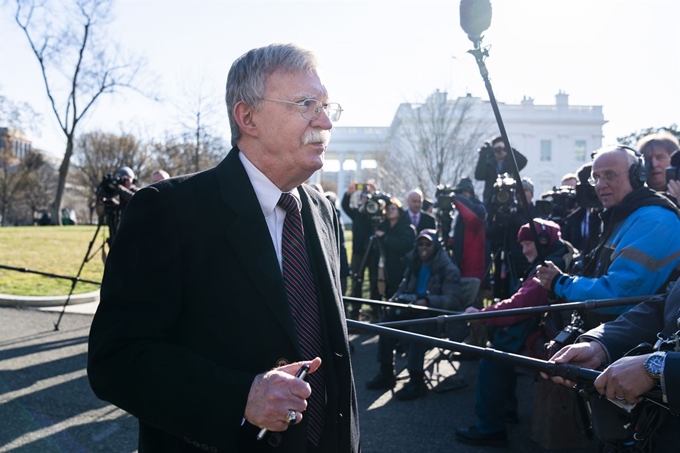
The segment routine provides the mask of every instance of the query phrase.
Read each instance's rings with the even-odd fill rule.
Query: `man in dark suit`
[[[340,105],[328,102],[328,94],[317,74],[314,54],[293,45],[273,45],[249,51],[234,62],[228,76],[226,97],[234,148],[217,167],[197,174],[162,181],[139,191],[132,199],[107,261],[99,307],[90,332],[88,374],[94,393],[140,419],[139,452],[360,452],[357,407],[341,293],[339,220],[334,208],[320,193],[301,184],[322,166],[332,124],[341,114]],[[300,312],[298,288],[307,295],[314,315]],[[307,382],[294,376],[304,364],[310,366]],[[304,289],[291,278],[291,265],[304,278]],[[303,229],[294,248],[289,237]]]
[[[407,212],[411,220],[411,224],[415,227],[417,233],[425,229],[436,229],[435,220],[433,216],[422,210],[423,198],[423,192],[417,188],[410,191],[407,195],[406,201],[407,201],[408,208]]]

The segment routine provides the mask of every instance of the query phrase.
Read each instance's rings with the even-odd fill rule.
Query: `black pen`
[[[307,375],[310,368],[310,366],[308,365],[302,365],[295,375],[296,378],[305,379]],[[263,439],[266,434],[268,430],[266,428],[262,428],[259,433],[258,432],[257,439],[258,441]]]

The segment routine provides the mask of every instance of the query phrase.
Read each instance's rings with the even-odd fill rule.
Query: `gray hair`
[[[599,157],[605,154],[616,152],[621,152],[625,153],[627,160],[629,169],[633,165],[638,162],[639,157],[630,149],[623,147],[620,145],[611,145],[600,148],[593,153],[593,162]]]
[[[408,192],[407,197],[408,199],[412,194],[416,194],[419,195],[421,199],[424,199],[424,195],[421,189],[417,188],[415,188]]]
[[[636,147],[639,149],[641,154],[646,155],[651,152],[652,152],[655,147],[660,147],[666,151],[670,155],[677,150],[680,149],[680,144],[677,137],[667,131],[662,131],[648,135],[639,140]]]
[[[277,71],[288,73],[304,71],[313,72],[317,67],[317,60],[312,52],[301,48],[293,44],[272,44],[268,46],[254,49],[249,51],[234,61],[230,69],[227,80],[225,98],[227,106],[231,132],[231,145],[235,147],[241,136],[238,124],[234,117],[234,108],[239,102],[243,102],[259,110],[265,94],[267,77]]]

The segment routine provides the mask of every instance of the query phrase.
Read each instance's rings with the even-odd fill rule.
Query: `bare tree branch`
[[[433,194],[437,184],[452,184],[473,172],[476,156],[475,149],[484,137],[489,135],[492,123],[488,117],[475,115],[473,98],[447,99],[447,93],[438,91],[429,96],[424,104],[401,104],[391,130],[389,151],[381,161],[381,184],[385,190],[398,194],[403,194],[414,187],[419,187],[427,194]]]
[[[23,31],[39,64],[45,88],[53,113],[66,139],[66,147],[59,171],[59,177],[52,209],[53,219],[60,219],[59,213],[79,122],[104,94],[114,93],[124,89],[140,90],[135,85],[144,61],[130,57],[121,57],[117,51],[111,49],[106,30],[110,17],[112,0],[72,0],[60,2],[52,0],[45,0],[39,3],[35,0],[16,0],[15,22]]]

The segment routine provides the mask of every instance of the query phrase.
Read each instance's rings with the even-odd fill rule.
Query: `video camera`
[[[517,201],[515,196],[516,190],[516,182],[514,178],[510,177],[508,173],[505,173],[498,175],[493,187],[493,192],[491,200],[491,204],[496,208],[495,211],[501,214],[513,214],[517,212]]]
[[[386,218],[386,208],[390,201],[391,195],[377,191],[375,192],[366,194],[366,200],[364,206],[364,214],[368,216],[371,224],[373,228],[377,228]]]
[[[437,204],[437,219],[439,226],[440,238],[449,249],[453,244],[449,244],[454,216],[452,214],[455,209],[454,203],[453,203],[456,193],[455,189],[448,185],[438,185],[436,189],[435,196]]]
[[[536,207],[540,217],[552,220],[561,225],[564,219],[576,208],[577,200],[576,189],[571,186],[561,186],[558,188],[554,187],[551,191],[543,193],[540,200],[536,200]]]
[[[573,311],[571,317],[571,322],[563,329],[549,342],[545,344],[545,347],[548,357],[551,357],[566,345],[573,344],[579,336],[585,333],[584,327],[585,323],[577,311]]]
[[[122,178],[111,173],[106,173],[102,180],[102,181],[96,189],[97,213],[101,216],[116,210],[120,209],[120,201],[118,197],[121,185],[123,184]]]
[[[435,197],[437,201],[438,210],[447,212],[453,210],[453,201],[456,194],[455,189],[449,185],[438,185],[436,189]]]

